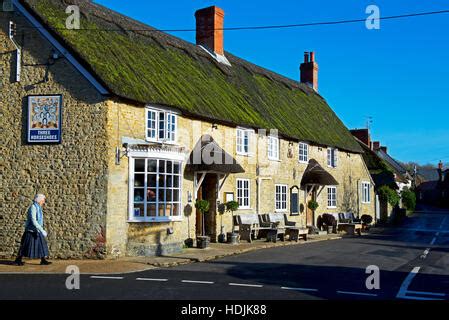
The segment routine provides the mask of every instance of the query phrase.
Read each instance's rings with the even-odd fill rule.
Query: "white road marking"
[[[107,279],[116,280],[120,280],[124,279],[124,277],[120,277],[106,276],[90,276],[90,278],[95,279]]]
[[[354,295],[369,296],[377,296],[375,297],[379,296],[377,294],[365,293],[357,292],[341,291],[337,291],[337,293],[342,294]]]
[[[420,258],[423,259],[425,259],[429,253],[430,252],[430,248],[427,248],[423,253]]]
[[[426,292],[418,291],[407,291],[408,293],[418,295],[424,295],[439,296],[443,296],[444,298],[445,294],[443,293]]]
[[[169,280],[167,279],[163,279],[147,278],[136,278],[137,281],[149,281],[164,282]]]
[[[256,287],[260,288],[264,286],[263,285],[247,284],[233,283],[229,283],[230,286],[236,286],[251,287]]]
[[[449,217],[445,217],[442,221],[439,227],[439,229],[443,229],[443,224],[444,226],[446,219]]]
[[[204,284],[214,284],[214,282],[208,281],[204,281],[188,280],[182,280],[181,282],[185,283],[189,283]]]
[[[429,244],[434,245],[437,239],[437,237],[434,237],[431,242],[431,243]]]
[[[418,273],[420,269],[420,267],[414,267],[412,271],[408,274],[406,278],[402,284],[396,296],[396,298],[408,299],[415,300],[444,300],[442,299],[437,299],[428,297],[410,296],[407,294],[416,294],[425,295],[440,296],[445,294],[429,292],[412,291],[408,291],[408,288],[414,278]]]
[[[314,292],[318,291],[318,289],[308,288],[300,288],[286,287],[282,287],[280,288],[285,290],[302,291],[314,291]]]

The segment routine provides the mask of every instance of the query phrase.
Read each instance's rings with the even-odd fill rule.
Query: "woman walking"
[[[21,258],[26,257],[34,259],[39,258],[41,259],[41,265],[48,265],[52,263],[46,260],[46,258],[49,254],[46,238],[48,233],[44,230],[43,213],[42,207],[45,203],[45,195],[37,193],[32,204],[28,209],[27,214],[27,220],[25,226],[25,231],[22,237],[21,244],[18,255],[15,261],[15,264],[20,266],[25,265]]]

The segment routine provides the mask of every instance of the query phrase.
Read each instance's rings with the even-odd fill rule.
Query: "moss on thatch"
[[[344,125],[323,99],[310,88],[226,53],[232,67],[219,64],[199,47],[154,29],[89,1],[37,0],[23,0],[24,4],[65,43],[84,64],[117,96],[141,103],[152,103],[175,107],[188,114],[255,128],[276,129],[284,136],[322,145],[334,146],[348,151],[361,152],[360,148]],[[80,6],[82,16],[81,28],[86,30],[65,30],[65,9],[70,2]],[[102,31],[105,29],[112,29],[120,31]],[[125,31],[130,29],[139,31]]]

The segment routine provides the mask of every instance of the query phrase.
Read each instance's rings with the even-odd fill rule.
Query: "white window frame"
[[[236,200],[239,204],[239,209],[251,209],[251,184],[250,179],[246,179],[240,178],[236,180]],[[247,190],[247,197],[245,195],[245,190],[246,188]],[[247,205],[244,204],[246,198],[247,198]],[[239,189],[242,189],[241,190],[241,195],[239,195]],[[239,187],[239,183],[241,183],[242,187],[240,188]],[[248,186],[245,188],[245,182]]]
[[[308,163],[309,159],[309,144],[302,142],[300,142],[299,145],[299,162],[302,163]]]
[[[287,195],[288,189],[288,185],[282,184],[275,184],[275,200],[274,198],[275,204],[275,211],[278,212],[287,212],[288,210],[288,200]],[[285,196],[285,199],[282,197]]]
[[[280,142],[279,137],[275,136],[268,136],[267,146],[268,152],[268,159],[271,160],[275,161],[279,161],[280,147]]]
[[[236,153],[239,155],[247,156],[251,156],[252,155],[252,151],[251,144],[252,143],[254,138],[253,139],[254,130],[250,129],[241,128],[237,128],[236,131]],[[245,138],[247,142],[247,150],[245,150]]]
[[[327,148],[327,166],[331,168],[336,168],[338,165],[338,149],[336,148],[329,148],[331,147]]]
[[[366,181],[362,181],[361,185],[362,193],[362,202],[363,204],[367,204],[371,203],[371,183]]]
[[[328,186],[327,189],[327,208],[337,208],[337,187],[335,186]],[[333,189],[333,193],[332,191]]]
[[[182,171],[182,161],[180,158],[176,159],[161,157],[150,157],[136,156],[129,158],[129,180],[128,184],[129,188],[128,195],[129,193],[128,214],[128,222],[136,222],[140,223],[151,222],[160,222],[181,221],[183,220],[182,211],[182,184],[183,180]],[[179,189],[178,197],[178,201],[172,201],[171,204],[175,203],[179,204],[178,209],[179,211],[177,216],[158,216],[159,212],[158,206],[159,206],[158,194],[159,190],[159,173],[156,173],[156,204],[155,202],[156,210],[156,216],[147,216],[147,208],[148,208],[145,189],[147,189],[148,166],[147,161],[152,160],[164,161],[162,160],[177,162],[179,163],[179,188],[173,188],[170,190]],[[143,185],[144,195],[144,200],[140,201],[144,204],[144,213],[143,217],[138,217],[134,216],[134,204],[139,201],[135,201],[135,196],[134,192],[135,188],[135,160],[139,160],[141,159],[145,159],[144,186]],[[171,176],[175,176],[174,172]]]
[[[147,106],[145,110],[145,131],[146,140],[150,142],[156,142],[170,144],[175,144],[177,140],[178,123],[178,115],[176,112]],[[164,114],[163,125],[164,126],[162,136],[161,138],[160,131],[160,120],[161,114]],[[149,113],[154,113],[154,119],[149,117]],[[154,127],[149,125],[150,119]],[[171,129],[167,131],[167,127],[171,127]],[[153,134],[149,134],[151,129]]]

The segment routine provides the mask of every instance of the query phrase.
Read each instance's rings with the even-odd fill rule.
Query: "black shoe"
[[[22,266],[26,264],[21,260],[15,260],[14,263],[14,265],[18,266]]]
[[[50,265],[52,262],[47,261],[46,259],[42,259],[40,265]]]

